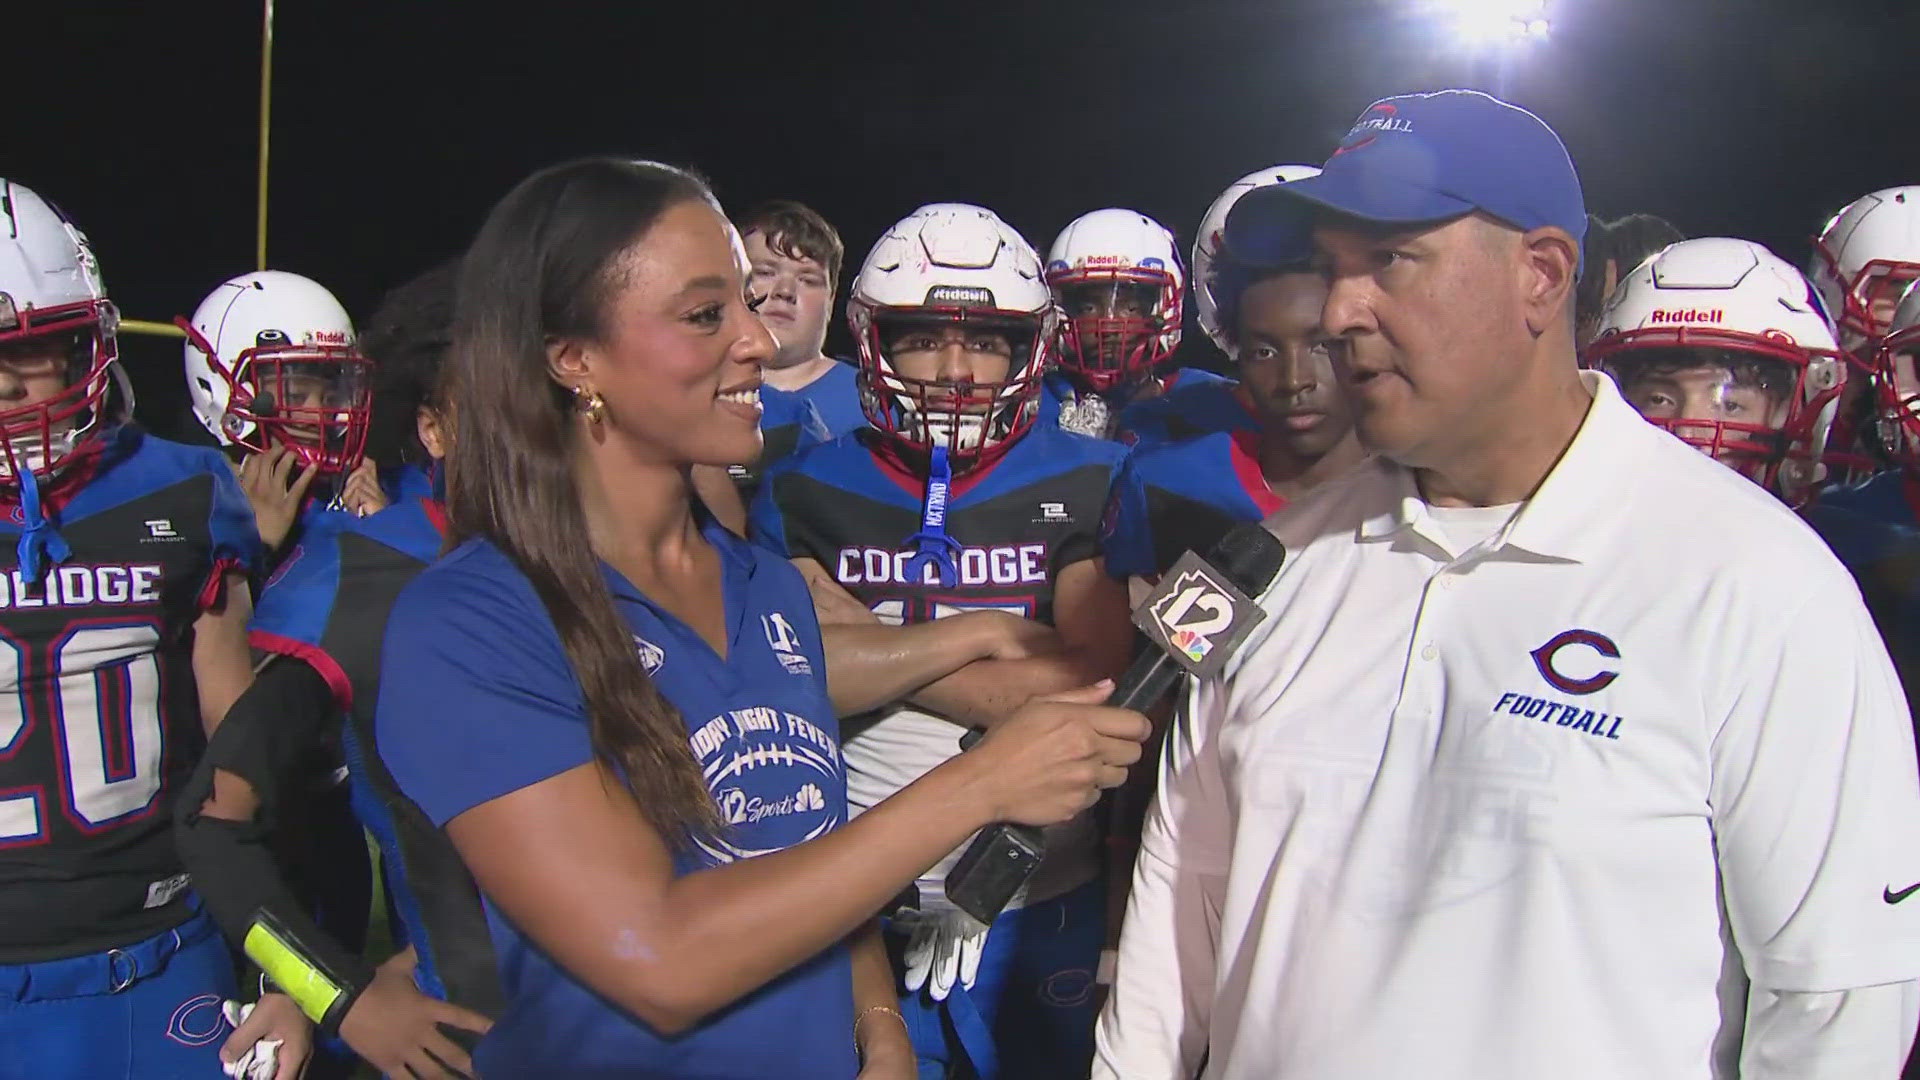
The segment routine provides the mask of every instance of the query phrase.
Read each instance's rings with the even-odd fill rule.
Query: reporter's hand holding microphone
[[[971,749],[942,767],[970,771],[972,806],[981,825],[1004,822],[1041,827],[1063,822],[1096,804],[1103,790],[1123,784],[1129,767],[1140,759],[1151,726],[1142,713],[1103,705],[1113,690],[1111,679],[1093,685],[1033,699],[979,740]]]

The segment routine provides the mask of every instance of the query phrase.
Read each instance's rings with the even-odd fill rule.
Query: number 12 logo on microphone
[[[1219,673],[1236,644],[1265,616],[1259,605],[1193,552],[1186,553],[1175,563],[1134,612],[1134,623],[1196,678],[1207,678]]]

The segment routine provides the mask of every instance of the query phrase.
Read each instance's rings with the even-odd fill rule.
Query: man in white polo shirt
[[[1603,376],[1576,370],[1571,309],[1584,213],[1578,181],[1560,140],[1532,114],[1474,92],[1388,98],[1365,111],[1320,177],[1253,192],[1229,216],[1227,246],[1255,263],[1297,253],[1308,234],[1331,287],[1323,314],[1371,461],[1269,520],[1291,555],[1262,604],[1268,616],[1222,677],[1198,687],[1171,733],[1135,876],[1112,997],[1100,1023],[1095,1077],[1131,1080],[1676,1080],[1894,1077],[1920,1011],[1920,783],[1904,699],[1853,582],[1815,535],[1767,493],[1642,420]]]

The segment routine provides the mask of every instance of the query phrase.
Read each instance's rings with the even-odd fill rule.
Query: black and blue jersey
[[[227,573],[256,570],[261,552],[252,512],[225,458],[216,451],[167,442],[126,424],[108,431],[41,490],[48,523],[70,550],[32,580],[20,570],[19,548],[29,528],[16,494],[0,510],[0,964],[94,953],[150,937],[186,920],[185,877],[172,837],[171,805],[205,743],[192,662],[192,626],[218,599]]]
[[[1204,555],[1234,525],[1264,519],[1286,503],[1270,489],[1257,459],[1258,433],[1251,429],[1216,432],[1183,442],[1139,448],[1117,476],[1103,526],[1106,571],[1115,578],[1159,576],[1188,549]]]

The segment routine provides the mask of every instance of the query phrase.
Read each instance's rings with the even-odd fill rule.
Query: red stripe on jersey
[[[319,646],[265,631],[253,630],[248,634],[249,644],[252,648],[293,658],[308,664],[327,684],[342,712],[352,710],[353,692],[351,683],[338,662]]]

